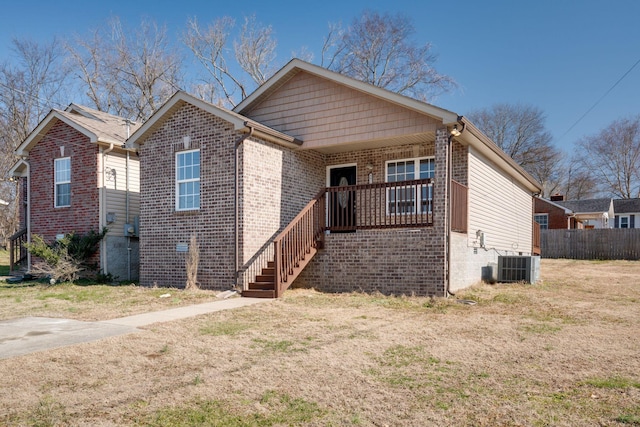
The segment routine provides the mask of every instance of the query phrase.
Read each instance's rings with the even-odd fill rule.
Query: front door
[[[355,190],[344,189],[339,191],[331,192],[331,196],[329,212],[329,223],[332,231],[355,231],[356,223],[356,214],[355,209],[356,197]],[[351,186],[356,184],[356,166],[344,166],[330,169],[330,187],[342,187]]]

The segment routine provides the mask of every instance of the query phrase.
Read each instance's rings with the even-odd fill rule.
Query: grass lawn
[[[473,306],[450,299],[353,294],[324,294],[309,290],[288,290],[282,299],[254,306],[151,325],[134,334],[2,360],[0,364],[0,425],[254,426],[640,426],[640,339],[640,262],[602,262],[542,260],[542,281],[535,285],[479,285],[458,294],[456,298],[477,301]],[[211,293],[170,290],[171,298],[159,298],[160,289],[65,285],[50,287],[0,287],[0,318],[34,315],[102,320],[143,309],[154,309],[212,297]]]
[[[0,250],[0,276],[5,276],[9,275],[9,269],[10,271],[9,264],[9,251],[5,250]]]

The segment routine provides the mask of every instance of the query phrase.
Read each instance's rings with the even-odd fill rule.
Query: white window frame
[[[534,214],[534,221],[535,221],[540,225],[540,229],[548,229],[549,221],[549,215],[546,213],[542,213],[538,214]],[[537,220],[537,218],[541,218],[544,217],[545,219],[545,223],[543,224]]]
[[[201,162],[201,157],[199,158],[198,167],[198,174],[197,178],[193,177],[180,179],[180,174],[179,157],[191,153],[198,152],[200,157],[200,149],[194,149],[192,150],[188,150],[176,152],[175,159],[175,207],[176,211],[186,211],[199,210],[201,205],[200,192]],[[191,183],[198,183],[198,191],[190,194],[180,194],[180,188],[181,184],[188,184]],[[197,195],[197,206],[181,207],[180,201],[184,198],[189,197],[193,197]],[[187,166],[192,167],[195,165],[193,164]]]
[[[60,158],[54,159],[54,207],[59,208],[70,207],[71,205],[71,158],[69,157]],[[59,186],[64,186],[62,185],[68,186],[68,204],[58,204],[58,200]],[[68,164],[68,173],[68,179],[59,179],[58,173],[60,172],[59,165],[63,163]]]
[[[630,216],[628,215],[619,215],[618,220],[618,228],[630,228]],[[622,222],[624,218],[626,221],[626,226],[624,227],[622,226]]]
[[[413,210],[407,210],[405,206],[402,212],[398,212],[398,203],[402,203],[398,200],[390,201],[391,189],[387,189],[386,215],[405,215],[428,214],[432,214],[433,186],[431,183],[428,187],[428,192],[426,204],[427,208],[423,213],[421,208],[422,204],[422,191],[418,191],[417,186],[407,186],[404,191],[411,190],[415,196],[414,200],[408,199],[408,201],[413,203]],[[422,160],[430,160],[433,165],[431,176],[427,178],[433,179],[435,172],[435,157],[431,156],[410,158],[387,160],[385,163],[385,183],[389,183],[389,165],[392,163],[396,164],[401,162],[408,163],[413,162],[414,166],[414,178],[404,180],[415,180],[420,179],[420,164]],[[396,206],[395,212],[392,212],[391,203]],[[396,182],[403,182],[401,181],[393,181]]]

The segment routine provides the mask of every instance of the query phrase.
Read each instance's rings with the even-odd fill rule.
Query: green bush
[[[46,242],[41,236],[34,234],[31,240],[26,246],[29,252],[40,259],[33,267],[33,273],[49,277],[53,283],[77,280],[82,270],[96,270],[96,265],[89,263],[90,258],[97,252],[99,243],[106,235],[109,229],[105,228],[99,233],[92,230],[85,234],[67,233],[63,238],[52,243]]]

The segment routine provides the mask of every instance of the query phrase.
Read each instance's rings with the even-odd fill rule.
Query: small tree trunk
[[[187,279],[185,287],[185,290],[199,289],[199,285],[197,281],[197,275],[199,260],[199,248],[197,240],[195,234],[192,234],[190,240],[189,246],[189,250],[187,254],[186,263],[186,271]]]

